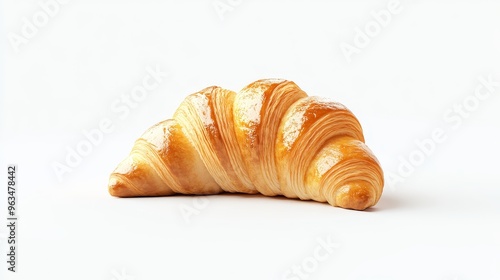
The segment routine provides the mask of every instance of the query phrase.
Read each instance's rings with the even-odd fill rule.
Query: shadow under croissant
[[[364,210],[364,212],[377,212],[395,208],[398,208],[399,202],[395,197],[384,195],[375,206],[373,206]]]
[[[289,198],[282,195],[272,196],[261,195],[260,193],[254,194],[236,193],[226,192],[215,194],[182,194],[178,193],[170,195],[156,196],[158,195],[148,196],[130,196],[127,198],[157,198],[161,197],[165,198],[186,197],[237,197],[247,199],[262,199],[277,200],[291,202],[295,202],[304,204],[317,205],[321,205],[329,208],[333,207],[327,202],[320,202],[312,200],[302,200],[298,198]],[[344,209],[353,211],[362,212],[376,212],[398,207],[399,201],[393,197],[389,196],[383,199],[382,199],[375,205],[363,210],[344,208]],[[343,208],[337,206],[333,208]]]
[[[308,203],[312,205],[322,205],[329,208],[332,208],[332,206],[326,202],[320,202],[312,200],[301,200],[298,198],[289,198],[281,195],[275,196],[267,196],[260,194],[253,194],[231,193],[222,193],[215,196],[234,196],[243,198],[248,199],[261,199],[263,198],[273,200],[291,201],[295,201],[298,203]],[[349,209],[347,208],[345,209],[360,212],[377,212],[401,207],[401,200],[398,200],[396,196],[386,195],[381,197],[381,198],[377,204],[368,208],[364,210]],[[175,196],[184,196],[183,194],[179,194]],[[197,196],[195,195],[189,195],[192,196]],[[337,208],[342,208],[340,207],[334,207]]]

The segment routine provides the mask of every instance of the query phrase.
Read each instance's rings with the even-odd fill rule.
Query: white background
[[[388,23],[377,31],[373,14],[387,9],[389,1],[119,1],[71,1],[57,6],[44,25],[43,4],[51,1],[1,1],[0,146],[1,217],[6,215],[7,164],[18,165],[18,273],[5,270],[7,227],[0,227],[1,279],[306,279],[388,280],[393,279],[500,279],[500,181],[498,177],[500,152],[500,87],[496,86],[482,101],[473,96],[481,78],[500,81],[500,3],[496,1],[402,1]],[[365,212],[350,211],[319,203],[258,196],[228,195],[211,196],[201,200],[187,196],[128,199],[117,199],[107,194],[108,174],[128,154],[136,138],[156,122],[170,117],[185,96],[212,84],[237,91],[254,80],[272,77],[291,79],[311,95],[328,96],[350,108],[362,123],[367,143],[378,157],[386,173],[386,186],[379,204]],[[65,164],[69,151],[87,140],[83,132],[95,130],[108,118],[114,131],[103,134],[92,150],[59,179],[53,167],[55,163]],[[148,66],[169,74],[126,114],[112,106],[124,106],[123,99],[148,75]],[[320,241],[330,239],[338,245],[322,260],[313,259]],[[436,128],[444,137],[424,154],[416,143],[430,137]],[[367,26],[374,32],[364,46],[355,40]],[[344,55],[341,44],[359,48],[355,54]],[[465,101],[468,108],[462,116],[452,111]],[[23,28],[37,20],[39,26],[24,35]],[[304,275],[286,274],[295,266],[299,266]],[[192,216],[183,215],[182,209],[195,209]],[[413,156],[413,163],[405,163]]]

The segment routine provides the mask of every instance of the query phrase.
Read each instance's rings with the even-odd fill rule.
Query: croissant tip
[[[357,210],[364,210],[376,204],[376,200],[372,193],[371,187],[366,185],[368,183],[352,183],[342,186],[338,191],[336,197],[336,201],[335,205],[343,208]]]
[[[121,180],[120,179],[115,177],[116,176],[111,176],[111,177],[108,184],[108,191],[110,195],[117,197],[127,197],[132,196],[130,190],[126,184]]]

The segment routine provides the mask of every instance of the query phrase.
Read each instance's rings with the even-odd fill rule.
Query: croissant
[[[381,196],[384,184],[383,172],[377,159],[365,144],[361,126],[356,117],[343,105],[324,98],[309,96],[292,81],[277,79],[264,79],[251,83],[238,93],[215,86],[209,87],[188,96],[175,112],[173,118],[157,123],[146,131],[136,142],[129,156],[119,164],[110,177],[108,189],[110,194],[117,197],[162,196],[177,194],[216,194],[224,192],[253,194],[260,193],[266,196],[282,195],[291,198],[327,202],[331,205],[350,209],[363,210],[376,204]]]

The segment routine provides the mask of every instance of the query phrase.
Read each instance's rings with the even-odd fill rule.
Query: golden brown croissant
[[[175,193],[188,194],[215,194],[223,192],[258,193],[268,196],[283,195],[287,197],[318,201],[345,208],[363,210],[376,204],[383,190],[383,173],[377,159],[365,144],[361,126],[355,116],[343,105],[326,99],[309,96],[290,80],[265,79],[252,83],[238,93],[218,87],[209,87],[188,96],[176,111],[173,118],[161,122],[148,129],[136,142],[130,154],[111,174],[109,184],[109,194],[120,197],[170,195]]]

